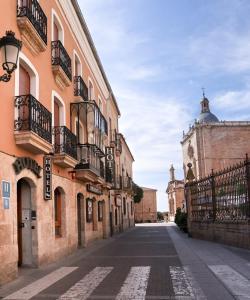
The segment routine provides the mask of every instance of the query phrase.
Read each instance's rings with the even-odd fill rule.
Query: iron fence
[[[189,188],[190,201],[189,202],[191,214],[191,221],[230,222],[245,221],[250,219],[250,198],[249,200],[250,182],[249,170],[250,164],[247,156],[246,160],[238,164],[219,172],[212,172],[210,176],[191,183],[186,184],[186,193]]]
[[[56,66],[60,66],[63,70],[71,82],[72,78],[71,59],[68,54],[66,50],[60,40],[56,40],[58,41],[53,41],[51,42],[52,60],[52,65]]]
[[[45,44],[47,44],[47,18],[42,9],[38,1],[36,0],[17,0],[17,17],[27,17],[36,30],[40,37],[41,37]]]
[[[17,115],[16,119],[14,123],[14,127],[16,131],[32,131],[42,138],[52,144],[52,126],[51,128],[52,120],[52,114],[34,97],[30,94],[26,95],[22,95],[15,97],[15,106],[17,110]]]
[[[77,137],[65,126],[56,126],[53,128],[54,140],[54,152],[58,154],[60,154],[64,153],[70,155],[72,158],[77,159]]]

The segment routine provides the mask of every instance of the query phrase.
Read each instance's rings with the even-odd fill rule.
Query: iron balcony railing
[[[110,130],[110,140],[111,144],[113,144],[116,150],[117,151],[122,152],[122,148],[121,137],[120,133],[117,132],[116,129],[114,130]]]
[[[54,153],[59,154],[65,153],[66,154],[77,160],[77,137],[65,126],[56,126],[53,128],[54,140]]]
[[[71,59],[68,54],[66,50],[62,44],[60,40],[56,40],[58,41],[53,41],[51,42],[52,56],[52,65],[55,66],[60,66],[63,70],[71,82],[72,80],[72,74],[71,63]]]
[[[14,127],[16,131],[32,131],[45,140],[50,143],[52,143],[52,114],[34,97],[30,94],[26,95],[22,95],[15,97],[15,106],[17,110],[17,117],[14,123]]]
[[[102,151],[95,146],[97,145],[89,144],[78,144],[78,148],[77,146],[79,164],[74,168],[78,170],[81,169],[88,169],[94,172],[97,176],[101,176],[101,158],[103,155]]]
[[[127,176],[125,177],[123,177],[123,189],[126,190],[131,190],[132,188],[132,181],[131,177]]]
[[[104,134],[108,135],[108,126],[107,122],[105,118],[101,112],[95,101],[93,101],[87,100],[89,101],[74,102],[70,104],[71,126],[75,126],[75,116],[77,117],[77,121],[78,127],[79,127],[82,119],[86,124],[87,122],[86,126],[92,126],[94,132],[94,129],[98,129],[98,134]],[[97,144],[100,148],[102,147],[101,143]],[[96,140],[100,139],[100,137],[96,137]],[[79,132],[79,128],[78,129],[77,127],[77,132]]]
[[[75,76],[74,79],[74,96],[81,96],[84,101],[87,101],[88,99],[88,90],[87,86],[81,76]]]
[[[36,0],[17,0],[17,17],[27,17],[45,44],[47,44],[47,18],[42,9],[38,1]]]

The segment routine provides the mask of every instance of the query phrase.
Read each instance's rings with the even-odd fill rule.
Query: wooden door
[[[61,204],[61,194],[59,190],[57,189],[56,188],[54,195],[54,204],[55,222],[55,236],[57,237],[61,237]]]
[[[18,266],[22,265],[22,224],[23,226],[22,219],[22,210],[21,193],[21,185],[19,182],[17,185],[17,224],[18,242]]]
[[[22,101],[20,107],[18,111],[19,117],[23,122],[24,129],[29,129],[29,108],[30,96],[29,98],[30,90],[30,75],[22,65],[20,65],[19,70],[19,95],[22,96]],[[27,95],[26,97],[23,95]]]
[[[77,197],[77,216],[78,232],[78,247],[82,246],[82,215],[81,217],[82,212],[82,208],[81,197],[82,199],[81,195],[78,194]]]

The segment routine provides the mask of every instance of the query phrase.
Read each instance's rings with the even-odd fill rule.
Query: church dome
[[[209,105],[209,101],[205,96],[203,93],[203,98],[201,102],[201,113],[200,113],[198,121],[201,123],[206,123],[219,122],[219,120],[214,114],[210,112]]]

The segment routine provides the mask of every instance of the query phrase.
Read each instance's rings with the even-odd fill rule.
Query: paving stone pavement
[[[215,243],[188,238],[186,234],[182,233],[173,223],[160,223],[156,224],[140,224],[134,229],[110,239],[99,241],[85,249],[80,249],[75,253],[67,258],[51,265],[37,269],[21,269],[19,278],[11,283],[0,287],[0,299],[23,299],[59,299],[63,300],[74,299],[99,299],[132,300],[155,299],[209,299],[213,300],[250,299],[250,251],[231,247]]]

